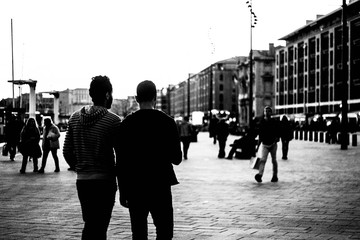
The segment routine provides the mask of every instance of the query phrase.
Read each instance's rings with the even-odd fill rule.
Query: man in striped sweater
[[[80,201],[84,223],[82,235],[82,239],[106,239],[107,231],[115,201],[115,195],[117,190],[115,168],[115,160],[114,149],[117,157],[119,150],[116,143],[121,121],[118,116],[108,111],[112,103],[112,86],[107,76],[97,76],[92,78],[89,91],[91,97],[94,104],[83,108],[73,113],[69,120],[69,124],[65,139],[63,150],[63,155],[69,166],[77,172],[77,179],[76,183],[78,195]]]

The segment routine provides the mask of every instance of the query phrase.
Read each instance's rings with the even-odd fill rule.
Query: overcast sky
[[[2,0],[0,6],[0,99],[12,96],[12,85],[6,81],[12,79],[11,54],[11,19],[13,19],[14,43],[14,65],[15,79],[33,79],[38,81],[36,91],[39,92],[89,87],[91,77],[98,75],[108,75],[113,84],[115,98],[124,98],[135,94],[136,84],[145,79],[153,80],[159,88],[186,80],[189,73],[199,72],[214,62],[237,56],[247,56],[250,49],[250,15],[246,0],[97,0]],[[278,39],[305,25],[306,21],[315,19],[317,14],[327,14],[341,7],[342,0],[253,0],[253,9],[258,19],[258,24],[253,30],[253,49],[266,50],[269,44],[283,45],[286,44]],[[22,86],[22,93],[29,92],[29,86]],[[19,88],[15,85],[15,97],[19,96]]]

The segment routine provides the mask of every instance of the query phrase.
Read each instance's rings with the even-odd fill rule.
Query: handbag
[[[2,152],[2,156],[8,156],[8,147],[6,143],[3,145]]]
[[[250,160],[250,168],[257,170],[259,170],[260,162],[260,158],[256,156],[252,156]]]

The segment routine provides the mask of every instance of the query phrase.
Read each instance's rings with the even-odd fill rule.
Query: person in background
[[[17,150],[17,146],[19,145],[20,139],[20,134],[24,125],[20,118],[19,114],[18,117],[11,115],[9,122],[6,124],[5,129],[5,139],[10,156],[10,161],[14,161]]]
[[[257,136],[256,131],[249,129],[247,133],[242,137],[238,139],[237,138],[231,146],[232,147],[226,159],[231,160],[233,159],[233,156],[237,149],[241,148],[241,153],[239,154],[239,158],[242,159],[249,159],[253,156],[255,156],[255,150],[257,145],[256,136]]]
[[[40,158],[42,154],[41,149],[39,145],[40,137],[40,132],[36,122],[34,118],[29,118],[26,123],[21,132],[20,137],[19,150],[23,156],[22,165],[20,171],[20,173],[24,174],[26,172],[26,168],[28,160],[31,157],[33,161],[33,172],[37,172],[38,170],[38,158]]]
[[[278,182],[278,165],[276,157],[277,146],[277,142],[279,141],[280,136],[279,131],[280,133],[279,125],[278,121],[271,117],[272,113],[271,107],[267,106],[264,109],[264,116],[259,125],[259,138],[258,149],[261,143],[262,148],[261,153],[261,157],[259,169],[259,173],[255,175],[255,180],[258,182],[262,182],[262,178],[264,170],[268,155],[270,153],[272,159],[273,169],[273,176],[271,182]]]
[[[188,151],[191,141],[192,134],[193,130],[193,128],[192,124],[189,123],[189,117],[185,116],[182,122],[180,123],[178,128],[179,130],[180,139],[183,145],[183,155],[185,160],[187,160],[187,155]]]
[[[209,123],[209,137],[212,138],[213,138],[213,144],[216,144],[216,127],[219,120],[218,119],[216,116],[217,115],[212,115],[212,116]]]
[[[226,145],[227,138],[229,134],[229,125],[226,121],[226,118],[221,118],[217,124],[216,127],[216,137],[218,141],[219,145],[219,149],[218,158],[224,158],[226,155],[225,149]]]
[[[76,186],[81,207],[83,220],[85,224],[82,233],[82,239],[97,239],[102,240],[107,238],[107,230],[109,225],[117,191],[115,157],[114,150],[117,158],[120,154],[118,140],[121,120],[120,117],[113,113],[107,110],[111,108],[112,102],[112,85],[108,76],[97,76],[92,78],[89,91],[90,96],[94,105],[84,107],[72,114],[69,120],[68,129],[66,133],[63,151],[64,158],[71,168],[76,170],[77,175]]]
[[[54,172],[58,172],[60,171],[59,164],[59,159],[57,155],[57,151],[60,147],[59,141],[60,133],[58,127],[54,124],[50,118],[45,118],[44,121],[43,138],[42,143],[43,155],[41,167],[38,172],[40,173],[44,173],[44,172],[46,165],[49,152],[51,151],[55,164],[55,168]]]
[[[287,116],[284,115],[281,120],[280,125],[280,134],[282,145],[282,158],[283,160],[287,160],[288,158],[289,142],[293,139],[293,130],[291,122],[288,120]]]
[[[118,137],[121,147],[126,150],[122,152],[117,164],[118,168],[118,181],[120,193],[120,201],[121,205],[129,209],[131,223],[132,239],[147,239],[148,233],[147,219],[150,212],[156,229],[156,239],[172,239],[173,235],[174,223],[171,187],[179,183],[173,168],[173,164],[178,166],[182,160],[181,146],[177,126],[174,119],[162,112],[155,109],[157,92],[155,84],[151,81],[146,80],[138,84],[136,100],[139,103],[140,109],[126,116],[121,125],[121,131]]]

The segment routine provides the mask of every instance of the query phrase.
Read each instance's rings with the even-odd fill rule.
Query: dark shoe
[[[71,168],[71,167],[66,170],[70,171],[75,171],[75,168]]]
[[[38,168],[36,168],[32,171],[35,173],[39,171]]]
[[[271,180],[271,182],[278,182],[278,177],[275,175],[274,175]]]
[[[38,170],[38,173],[44,173],[44,168],[43,170],[42,168]]]
[[[60,172],[60,169],[55,169],[54,172]]]
[[[288,160],[288,158],[286,157],[282,157],[283,160]]]
[[[261,181],[262,183],[262,175],[258,174],[255,175],[255,180],[260,183]]]
[[[233,158],[229,156],[227,157],[225,158],[229,160],[230,160],[234,159]]]
[[[25,174],[25,170],[21,169],[20,168],[20,173],[23,174]]]

